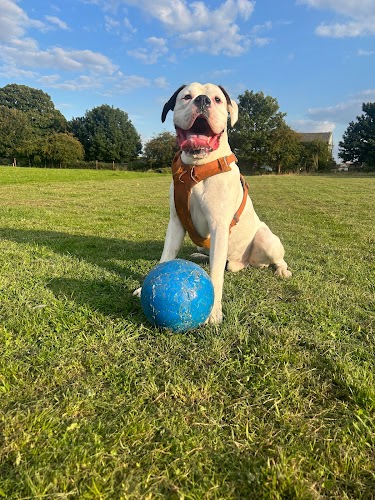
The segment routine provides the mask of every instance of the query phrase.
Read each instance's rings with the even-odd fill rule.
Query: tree
[[[152,168],[168,167],[170,166],[174,156],[179,149],[177,143],[175,134],[165,131],[154,137],[145,144],[144,149],[144,155],[146,159],[149,163]]]
[[[23,112],[28,119],[30,125],[35,136],[44,136],[54,132],[62,132],[66,130],[67,126],[66,120],[62,113],[56,109],[49,95],[40,90],[23,85],[10,84],[0,89],[0,106],[4,106],[11,109]]]
[[[359,165],[365,165],[368,169],[375,170],[375,102],[371,103],[363,103],[362,108],[363,114],[356,119],[356,122],[351,121],[343,136],[343,140],[339,142],[339,151],[338,156],[344,161],[349,161]]]
[[[332,154],[328,147],[327,143],[319,140],[304,142],[301,143],[301,148],[300,163],[302,168],[309,172],[316,172],[319,170],[326,170],[331,167],[333,163]]]
[[[55,133],[46,138],[42,148],[44,159],[47,164],[52,163],[52,167],[58,165],[60,168],[64,166],[75,166],[77,160],[82,160],[84,157],[84,149],[81,143],[72,135],[68,133]]]
[[[259,168],[261,165],[270,163],[272,159],[271,151],[272,145],[272,134],[278,128],[286,125],[284,121],[285,113],[279,112],[279,106],[276,99],[265,95],[261,92],[256,93],[246,90],[243,94],[238,96],[239,106],[239,119],[233,128],[229,130],[230,141],[240,162],[253,168]]]
[[[269,152],[270,164],[279,174],[288,171],[295,170],[298,164],[300,155],[300,145],[299,134],[291,129],[287,124],[282,124],[270,132],[270,148]]]
[[[12,159],[23,153],[26,145],[31,138],[31,128],[26,114],[16,109],[12,109],[5,106],[0,106],[0,156]]]
[[[70,123],[70,129],[83,145],[85,150],[85,159],[89,161],[96,160],[107,162],[115,161],[118,162],[125,162],[137,157],[142,149],[140,137],[132,123],[129,119],[127,113],[119,109],[105,104],[86,112],[85,117],[73,118]]]

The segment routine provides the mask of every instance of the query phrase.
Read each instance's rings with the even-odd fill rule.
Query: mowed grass
[[[270,270],[247,269],[237,274],[225,274],[223,323],[220,327],[207,326],[183,335],[151,328],[143,316],[138,299],[131,294],[160,257],[168,218],[169,175],[0,168],[0,496],[11,499],[256,499],[369,499],[375,497],[375,444],[374,235],[375,177],[344,177],[268,176],[249,178],[251,196],[258,213],[282,239],[293,276],[289,281],[276,278]],[[194,248],[187,239],[179,256],[187,259]]]

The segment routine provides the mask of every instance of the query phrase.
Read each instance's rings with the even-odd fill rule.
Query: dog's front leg
[[[210,275],[214,289],[214,305],[211,314],[209,318],[209,322],[218,324],[222,322],[223,317],[222,308],[222,299],[224,275],[228,252],[228,244],[229,236],[228,225],[223,225],[212,230],[211,231],[210,256]]]
[[[184,228],[181,223],[176,211],[174,199],[174,186],[173,181],[170,186],[169,199],[170,217],[167,229],[162,255],[160,259],[160,263],[175,259],[181,246],[186,232]]]
[[[160,261],[160,263],[175,259],[177,255],[183,241],[185,234],[185,230],[182,225],[176,213],[171,213],[170,219],[168,225],[166,236],[164,244],[164,247]]]

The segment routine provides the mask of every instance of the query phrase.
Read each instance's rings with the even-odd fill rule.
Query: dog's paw
[[[211,324],[216,324],[216,325],[220,324],[223,320],[223,315],[221,307],[217,307],[217,308],[214,307],[208,319],[208,322]]]
[[[139,297],[140,299],[142,288],[143,287],[141,287],[137,288],[137,289],[133,291],[133,295]]]
[[[284,266],[278,266],[275,271],[275,275],[284,278],[288,278],[292,276],[292,272]]]
[[[190,257],[195,260],[197,260],[203,262],[209,262],[209,256],[205,254],[198,252],[190,254]]]

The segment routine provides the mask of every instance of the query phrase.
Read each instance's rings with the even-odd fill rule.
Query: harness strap
[[[242,183],[243,191],[244,191],[242,201],[240,206],[236,213],[235,213],[231,222],[229,232],[239,221],[239,219],[245,207],[247,199],[249,186],[242,175],[240,175],[241,185]]]
[[[190,165],[184,164],[181,160],[181,151],[175,155],[172,165],[172,172],[174,183],[174,199],[177,214],[184,228],[188,233],[191,239],[197,246],[205,248],[210,248],[210,238],[204,238],[196,230],[191,217],[190,208],[190,197],[192,188],[198,183],[207,178],[220,173],[231,171],[230,164],[238,159],[233,154],[202,165]],[[240,207],[234,215],[229,228],[229,233],[233,226],[237,224],[246,204],[248,190],[248,186],[242,175],[240,177],[244,192],[243,198]]]

